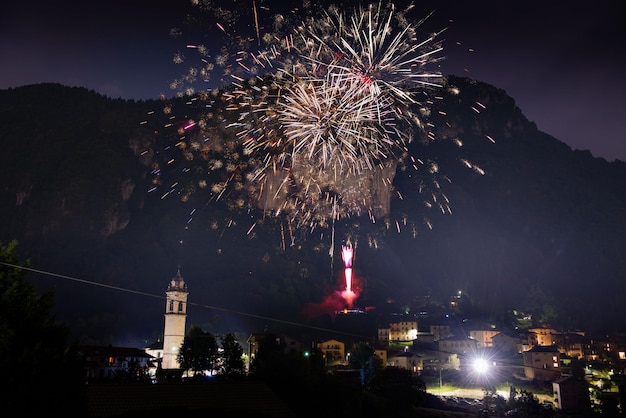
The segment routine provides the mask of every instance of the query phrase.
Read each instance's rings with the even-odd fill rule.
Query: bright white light
[[[475,358],[473,362],[473,367],[474,371],[478,373],[483,374],[487,373],[487,372],[489,368],[489,362],[483,358]]]

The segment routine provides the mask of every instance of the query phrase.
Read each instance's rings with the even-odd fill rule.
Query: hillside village
[[[370,345],[384,367],[395,367],[408,370],[415,376],[431,383],[429,391],[445,398],[458,399],[442,391],[437,391],[437,380],[441,388],[447,381],[462,382],[464,387],[473,387],[473,401],[465,398],[468,407],[478,404],[487,389],[506,382],[514,389],[514,385],[526,385],[544,392],[540,397],[545,406],[562,412],[585,413],[609,398],[617,405],[624,405],[624,374],[626,370],[626,334],[611,335],[601,338],[587,336],[584,331],[565,331],[543,326],[513,329],[498,329],[495,325],[467,326],[450,316],[445,320],[432,321],[423,311],[421,319],[405,315],[378,326],[376,337],[367,341],[346,341],[340,337],[316,341],[304,340],[296,336],[263,332],[250,334],[246,341],[239,341],[242,347],[247,371],[255,360],[260,343],[271,337],[284,353],[310,356],[315,352],[322,357],[327,373],[352,375],[356,382],[360,373],[350,369],[350,357],[359,343]],[[186,372],[180,371],[176,354],[185,337],[186,324],[187,286],[178,270],[168,286],[163,338],[147,347],[82,347],[87,366],[87,377],[90,382],[114,381],[117,375],[128,375],[130,369],[157,384],[167,371],[178,370],[184,378]],[[349,322],[351,316],[358,317],[366,314],[357,310],[336,312]],[[478,372],[475,368],[478,361],[488,369]],[[458,300],[456,296],[451,298],[450,306],[454,307]],[[498,391],[502,396],[507,397],[509,393]],[[211,376],[213,371],[207,370],[206,375]]]
[[[454,180],[447,189],[455,216],[421,207],[421,199],[405,192],[414,190],[413,177],[400,170],[393,183],[404,194],[390,206],[396,222],[360,223],[363,238],[373,231],[381,238],[361,247],[360,267],[369,274],[367,288],[382,299],[367,302],[380,306],[391,295],[411,301],[415,293],[428,287],[439,298],[469,284],[478,304],[493,313],[516,309],[532,310],[536,316],[517,312],[508,321],[475,314],[464,307],[461,293],[429,306],[373,312],[357,310],[334,311],[334,324],[341,325],[341,332],[271,332],[251,327],[237,334],[248,371],[258,358],[261,342],[270,340],[291,358],[322,358],[325,372],[362,386],[362,370],[352,369],[358,348],[367,345],[387,370],[400,369],[423,381],[427,392],[476,414],[480,398],[509,396],[523,389],[535,394],[543,405],[566,416],[590,416],[601,409],[623,415],[626,362],[626,324],[623,314],[626,236],[624,226],[626,202],[626,163],[595,158],[589,151],[573,149],[539,129],[504,91],[467,78],[449,77],[450,90],[439,101],[433,120],[445,140],[421,149],[414,140],[411,151],[426,158],[436,157],[439,167]],[[238,200],[212,205],[210,211],[195,210],[212,200],[213,188],[189,187],[231,177],[224,153],[211,154],[218,163],[208,176],[201,157],[189,162],[172,143],[183,139],[162,128],[171,121],[168,113],[143,124],[161,103],[113,100],[82,88],[45,84],[1,91],[3,152],[2,213],[0,240],[19,240],[23,257],[48,276],[31,278],[48,288],[50,277],[76,280],[60,283],[57,306],[80,336],[85,329],[94,334],[131,333],[156,317],[157,331],[164,311],[138,302],[122,306],[122,297],[93,297],[93,288],[74,286],[82,278],[113,288],[147,289],[175,257],[198,276],[206,279],[191,286],[193,292],[212,295],[208,302],[269,317],[283,307],[284,317],[294,318],[303,301],[317,300],[327,286],[326,262],[329,244],[309,242],[290,246],[287,238],[272,250],[267,244],[276,230],[250,226],[266,220],[264,213],[238,209]],[[173,401],[191,402],[192,386],[167,384],[163,377],[189,374],[179,368],[177,353],[188,334],[187,287],[178,273],[168,285],[162,337],[143,346],[77,346],[84,368],[76,393],[99,387],[109,390],[90,394],[91,417],[130,416],[135,409],[112,409],[124,400],[133,407],[161,402],[169,416],[181,411]],[[61,347],[61,329],[48,330],[49,320],[36,321],[21,312],[32,307],[22,296],[11,292],[3,304],[2,345],[10,348],[3,357],[3,391],[9,405],[40,407],[50,414],[52,400],[66,408],[72,393],[63,380],[74,380],[54,348]],[[247,415],[289,417],[265,386],[248,384],[232,393],[215,392],[206,402],[228,401],[246,406]],[[347,391],[309,385],[311,403],[332,395],[343,399]],[[155,389],[148,401],[132,389],[138,380]],[[337,225],[336,237],[347,236],[353,225]],[[187,99],[181,99],[176,114],[189,115]],[[154,180],[162,181],[164,194],[152,193]],[[481,171],[469,171],[459,160],[479,165]],[[478,359],[488,368],[480,372],[473,367]],[[94,309],[97,315],[82,314],[82,308]],[[420,230],[422,214],[431,219]],[[243,405],[249,398],[258,401],[254,406]],[[42,370],[55,379],[41,379]],[[463,152],[454,144],[462,138]],[[486,106],[476,113],[475,103]],[[216,375],[206,370],[207,381]],[[429,233],[432,219],[436,233]]]

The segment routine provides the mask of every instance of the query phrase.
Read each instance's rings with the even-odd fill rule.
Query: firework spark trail
[[[283,100],[272,103],[270,107],[258,106],[256,111],[269,111],[277,116],[289,151],[278,156],[283,162],[289,160],[293,171],[301,153],[314,164],[306,165],[312,170],[306,175],[301,175],[301,179],[318,179],[325,169],[340,175],[350,172],[371,177],[379,162],[401,156],[404,145],[412,140],[413,133],[410,128],[418,117],[407,106],[419,102],[405,90],[409,81],[417,77],[412,67],[422,67],[433,52],[410,55],[416,51],[417,47],[400,46],[412,41],[413,27],[407,26],[388,43],[386,34],[392,32],[393,7],[384,21],[380,9],[375,12],[371,6],[368,10],[362,9],[353,17],[351,26],[343,24],[345,17],[336,11],[336,28],[328,25],[329,19],[321,20],[321,24],[307,26],[306,32],[288,42],[289,50],[298,50],[298,59],[290,62],[290,67],[283,66],[274,81],[280,83]],[[281,146],[264,134],[258,137],[263,139],[249,140],[259,132],[247,131],[246,144],[251,145],[250,152]],[[336,187],[338,183],[320,184],[320,190],[330,189],[343,197],[341,205],[364,211],[360,204],[345,201],[347,189]],[[322,207],[316,206],[306,213],[319,212]],[[307,202],[306,196],[299,196],[299,201]],[[419,73],[420,77],[437,76],[434,74],[424,75]],[[355,47],[366,57],[361,58]],[[356,47],[350,45],[356,38]],[[291,80],[299,80],[294,86]],[[361,38],[363,32],[370,34]],[[387,76],[391,81],[384,81]]]
[[[314,158],[320,161],[321,165],[320,169],[337,169],[359,173],[364,169],[373,170],[377,160],[384,160],[393,153],[387,149],[395,145],[376,123],[380,124],[380,115],[377,121],[373,116],[386,101],[374,102],[363,95],[363,87],[352,80],[348,83],[329,73],[330,80],[313,80],[306,85],[299,83],[288,90],[289,94],[278,112],[283,123],[284,133],[293,145],[291,154],[305,153],[307,158]],[[387,113],[391,113],[391,103],[387,102]],[[392,119],[389,115],[384,120]]]
[[[441,86],[442,74],[428,70],[429,65],[440,60],[441,44],[438,38],[442,31],[420,37],[417,32],[428,17],[413,23],[392,4],[377,3],[345,12],[332,5],[318,14],[308,7],[295,8],[288,14],[274,16],[271,22],[261,22],[263,7],[258,9],[254,0],[252,6],[254,36],[238,35],[232,12],[214,9],[215,24],[226,37],[224,46],[211,55],[206,47],[189,43],[200,55],[204,67],[190,69],[186,75],[173,84],[180,97],[195,95],[211,110],[204,119],[193,125],[202,136],[212,117],[219,117],[225,131],[234,132],[235,138],[205,141],[201,146],[192,147],[188,134],[181,140],[187,157],[212,161],[211,157],[220,154],[228,176],[210,186],[218,198],[234,200],[229,205],[236,208],[259,208],[266,212],[286,215],[290,226],[327,227],[330,221],[367,214],[372,220],[389,215],[391,196],[401,195],[392,184],[397,168],[411,167],[416,171],[431,164],[409,154],[407,146],[420,134],[432,140],[435,135],[425,131],[434,94]],[[221,80],[230,80],[223,90],[201,91],[186,85],[195,83],[199,78],[210,81],[213,73]],[[436,195],[426,204],[444,210],[447,203],[438,203]],[[434,175],[436,171],[429,169],[419,173]],[[255,41],[259,49],[252,51],[251,43]],[[201,2],[207,10],[209,2]],[[306,15],[297,16],[296,9]]]
[[[357,296],[352,287],[352,266],[354,254],[354,250],[349,240],[347,244],[342,246],[342,251],[341,255],[344,263],[345,288],[342,292],[342,296],[346,301],[350,308]]]
[[[260,47],[260,33],[259,29],[258,16],[256,4],[256,0],[253,0],[253,6],[254,16],[255,26],[257,38],[257,42]]]

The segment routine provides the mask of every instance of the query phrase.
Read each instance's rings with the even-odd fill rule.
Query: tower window
[[[174,308],[174,302],[175,301],[171,300],[169,302],[169,311],[172,312],[173,312]]]
[[[183,302],[181,301],[179,301],[178,308],[178,312],[183,312]]]

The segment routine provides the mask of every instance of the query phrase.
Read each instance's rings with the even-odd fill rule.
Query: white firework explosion
[[[264,26],[258,23],[256,6],[254,10],[256,37],[228,36],[239,49],[235,53],[223,46],[212,62],[205,46],[191,48],[202,52],[203,69],[193,73],[208,79],[212,69],[219,68],[222,78],[229,77],[232,83],[220,93],[202,96],[237,114],[236,120],[226,126],[233,132],[247,159],[237,159],[237,172],[248,173],[241,177],[251,205],[262,209],[285,214],[300,225],[324,225],[330,220],[366,214],[371,217],[388,216],[394,178],[397,165],[413,166],[414,156],[408,161],[407,146],[424,126],[432,93],[439,88],[440,73],[427,70],[429,65],[440,59],[441,45],[436,32],[420,38],[417,31],[426,19],[412,23],[405,17],[408,10],[398,11],[392,3],[377,3],[344,12],[332,6],[320,14],[309,14],[296,20],[295,15],[276,15],[271,24]],[[251,47],[259,45],[264,48],[253,52]],[[217,24],[225,34],[225,26]]]

